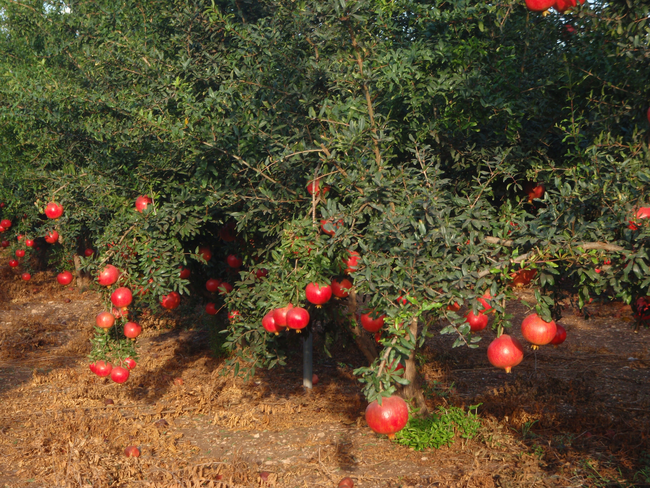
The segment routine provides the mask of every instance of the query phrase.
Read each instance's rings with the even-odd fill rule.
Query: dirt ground
[[[650,486],[649,415],[650,411],[648,330],[634,334],[630,308],[618,303],[589,305],[585,315],[567,303],[561,322],[569,333],[563,346],[528,350],[523,363],[508,374],[489,366],[485,351],[494,333],[486,330],[479,349],[450,348],[454,338],[437,335],[429,340],[420,357],[426,396],[432,410],[441,405],[469,406],[478,404],[482,426],[476,439],[456,439],[452,446],[416,452],[372,433],[363,418],[366,404],[352,370],[364,363],[353,347],[335,347],[333,359],[316,354],[314,369],[321,379],[311,392],[301,387],[302,356],[291,357],[286,367],[259,372],[247,383],[221,373],[224,361],[211,355],[209,332],[201,325],[201,305],[197,303],[195,315],[165,313],[149,318],[139,339],[139,364],[123,386],[95,376],[88,368],[89,339],[96,314],[103,309],[96,293],[58,285],[53,272],[36,273],[28,283],[20,280],[19,272],[1,264],[0,269],[0,487],[191,487],[336,487],[341,477],[350,476],[358,487],[515,487]],[[534,300],[531,290],[520,290],[509,305],[517,325],[528,311],[523,302]],[[143,452],[140,458],[125,458],[124,449],[133,444]],[[515,326],[510,333],[522,339]]]

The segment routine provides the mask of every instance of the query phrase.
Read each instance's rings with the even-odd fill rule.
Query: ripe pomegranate
[[[650,207],[640,207],[636,214],[636,218],[639,219],[643,219],[650,218]]]
[[[128,316],[128,311],[127,307],[122,307],[120,308],[116,307],[112,307],[111,313],[115,316],[116,319]]]
[[[521,326],[522,334],[526,340],[535,346],[545,345],[551,342],[555,336],[557,331],[557,327],[554,321],[548,322],[543,321],[536,313],[534,313],[527,316],[522,322]]]
[[[179,267],[180,273],[180,278],[183,279],[189,279],[191,273],[190,269],[181,266]]]
[[[231,310],[228,315],[228,319],[232,322],[232,321],[236,321],[241,319],[241,315],[239,311],[235,310]]]
[[[311,303],[317,306],[318,308],[322,305],[326,303],[331,299],[332,293],[332,289],[330,285],[319,285],[316,283],[309,283],[305,289],[306,299]]]
[[[108,329],[114,325],[115,319],[114,315],[109,312],[105,311],[100,313],[96,317],[96,325],[101,328]]]
[[[310,318],[308,311],[305,309],[300,307],[296,307],[289,310],[286,315],[286,323],[288,328],[296,330],[299,332],[308,325]]]
[[[114,266],[109,264],[101,271],[98,277],[98,281],[100,285],[105,286],[109,286],[115,283],[119,276],[119,270]]]
[[[358,270],[358,264],[361,257],[359,253],[355,251],[348,251],[349,256],[343,259],[344,264],[346,267],[344,271],[347,275]]]
[[[312,386],[314,386],[319,383],[319,378],[317,374],[313,373],[312,378]]]
[[[232,292],[234,288],[233,287],[232,285],[226,282],[221,282],[218,288],[219,294],[223,295]]]
[[[124,326],[124,335],[128,338],[134,339],[139,336],[142,331],[142,327],[138,324],[134,322],[127,322]]]
[[[277,325],[274,318],[274,314],[275,310],[272,310],[265,315],[262,320],[262,325],[264,329],[268,332],[273,333],[277,335],[285,328]]]
[[[7,240],[3,240],[0,244],[3,248],[5,248],[9,246],[10,244]]]
[[[314,193],[317,197],[321,192],[320,187],[320,178],[318,178],[315,180],[310,181],[307,185],[307,191],[310,195],[314,195]],[[330,187],[326,186],[324,186],[322,190],[323,197],[329,191]]]
[[[288,311],[295,307],[290,303],[284,307],[275,309],[273,312],[273,318],[275,322],[276,327],[280,327],[283,328],[287,326],[287,322],[286,318]]]
[[[344,220],[340,219],[334,222],[330,219],[326,220],[321,220],[321,229],[326,235],[334,236],[339,229],[343,227],[343,221]]]
[[[482,296],[477,299],[483,306],[483,313],[489,313],[493,311],[491,306],[488,300],[492,299],[493,298],[491,295],[490,291],[488,289]]]
[[[360,322],[362,327],[369,332],[374,333],[378,331],[382,328],[384,324],[385,314],[378,316],[375,311],[371,311],[360,316]]]
[[[207,290],[211,292],[215,292],[218,290],[219,286],[221,283],[221,281],[217,279],[210,279],[208,280],[207,280],[205,285]]]
[[[217,310],[215,305],[213,302],[209,302],[208,304],[207,302],[205,309],[206,313],[211,315],[215,315],[217,314]]]
[[[34,243],[34,240],[30,239],[26,239],[25,242],[26,247],[33,247]]]
[[[127,367],[129,370],[133,370],[136,366],[137,364],[135,360],[129,357],[127,357],[123,362]]]
[[[241,267],[243,263],[243,259],[233,254],[231,254],[227,256],[227,264],[232,268],[237,269]]]
[[[12,222],[8,219],[4,219],[0,221],[0,226],[1,226],[6,230],[10,228],[12,224]]]
[[[111,374],[113,367],[110,362],[105,362],[103,359],[94,363],[94,371],[97,376],[101,377],[105,377]]]
[[[72,281],[73,277],[72,273],[69,271],[65,271],[60,273],[57,275],[57,280],[59,284],[63,285],[67,285]]]
[[[511,368],[520,364],[523,359],[523,349],[520,343],[517,339],[506,334],[503,334],[496,339],[488,346],[487,353],[489,362],[495,367],[505,369],[506,373],[510,373]]]
[[[21,258],[25,256],[25,250],[21,249],[19,249],[15,251],[16,258],[17,257]]]
[[[136,211],[142,213],[152,201],[148,196],[138,196],[136,199],[135,203],[135,207]]]
[[[9,266],[11,267],[15,267],[19,266],[19,264],[18,260],[14,259],[10,259],[12,260],[9,260]]]
[[[129,446],[125,449],[124,453],[126,457],[139,457],[140,453],[139,449],[135,446]]]
[[[53,244],[57,242],[59,238],[59,233],[55,230],[51,230],[53,231],[48,232],[45,237],[45,241],[48,243]]]
[[[561,325],[560,324],[556,324],[557,331],[554,337],[551,341],[550,344],[556,346],[562,343],[566,340],[567,333],[565,328]]]
[[[162,296],[161,300],[161,304],[164,308],[169,309],[173,309],[177,308],[180,304],[181,297],[177,292],[173,291],[166,295]]]
[[[512,284],[516,286],[524,286],[528,285],[537,274],[537,270],[525,269],[521,269],[509,275],[512,279]]]
[[[129,370],[120,366],[115,366],[112,370],[110,375],[112,380],[117,383],[123,383],[127,381],[130,374]]]
[[[405,401],[399,396],[392,396],[387,398],[383,398],[380,406],[376,400],[370,403],[366,409],[365,416],[369,427],[376,433],[388,435],[389,439],[393,439],[395,433],[399,431],[405,426],[408,421],[408,407]]]
[[[199,248],[199,255],[201,255],[206,262],[211,260],[212,254],[212,253],[209,247],[205,246],[203,246]]]
[[[94,250],[89,248],[87,248],[86,250],[85,248],[84,255],[86,257],[90,257],[94,254]]]
[[[352,283],[348,279],[344,279],[339,282],[334,278],[331,283],[332,294],[338,298],[345,298],[349,295],[349,291],[352,287]]]
[[[354,488],[354,484],[353,480],[349,477],[345,477],[339,481],[338,486],[337,488]]]
[[[544,11],[548,9],[554,5],[556,0],[526,0],[526,5],[529,10],[534,11],[540,12]]]
[[[447,306],[447,310],[455,312],[459,311],[461,307],[461,304],[458,302],[453,302]]]
[[[126,307],[131,304],[132,300],[132,292],[128,288],[124,287],[120,287],[113,292],[111,296],[111,301],[113,305],[119,308]]]
[[[256,271],[256,277],[259,279],[265,278],[268,274],[268,270],[265,268],[261,268]]]
[[[22,280],[27,281],[31,280],[31,274],[27,272],[26,272],[21,275]]]
[[[466,321],[470,326],[471,332],[477,332],[483,330],[487,326],[488,322],[488,316],[481,312],[478,313],[478,315],[474,315],[473,311],[470,311],[466,316]]]
[[[58,219],[63,213],[63,207],[59,204],[53,202],[49,202],[51,203],[48,203],[45,209],[45,213],[48,218],[53,219]]]

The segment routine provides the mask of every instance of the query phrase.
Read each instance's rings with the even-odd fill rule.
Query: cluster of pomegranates
[[[541,12],[548,10],[550,8],[554,8],[557,12],[563,13],[568,10],[577,6],[578,0],[525,0],[527,8],[532,11],[536,11]],[[580,4],[584,4],[586,0],[579,0]]]
[[[565,341],[567,333],[563,327],[553,321],[549,322],[544,321],[538,314],[534,313],[527,316],[522,322],[521,327],[522,335],[528,342],[532,344],[533,350],[543,345],[552,344],[557,346]],[[516,366],[522,362],[524,354],[522,344],[515,338],[507,334],[502,334],[489,345],[487,353],[489,362],[494,366],[503,369],[509,374],[512,367]]]

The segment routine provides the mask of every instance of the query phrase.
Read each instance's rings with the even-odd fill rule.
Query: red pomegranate
[[[16,258],[17,257],[21,258],[25,256],[25,250],[21,249],[19,249],[15,251]]]
[[[452,302],[454,303],[450,303],[447,307],[447,310],[450,311],[456,312],[460,310],[461,306],[462,305],[458,302]]]
[[[2,240],[2,242],[0,244],[3,248],[9,247],[10,243],[6,240]]]
[[[177,292],[173,291],[167,295],[163,295],[161,299],[161,304],[163,308],[170,309],[174,309],[180,305],[180,301],[181,297]]]
[[[288,328],[296,330],[299,332],[308,325],[310,318],[308,311],[305,309],[300,307],[296,307],[289,310],[286,315],[286,323]]]
[[[370,332],[374,333],[378,331],[382,328],[384,324],[385,314],[378,316],[375,311],[371,311],[360,316],[360,322],[362,327],[366,330]]]
[[[555,336],[557,331],[557,327],[554,321],[548,322],[544,321],[535,313],[529,315],[522,321],[521,328],[522,334],[526,340],[535,346],[545,345],[551,342]]]
[[[97,376],[101,377],[105,377],[111,374],[113,367],[111,363],[101,360],[94,363],[94,371]]]
[[[120,366],[115,366],[112,370],[110,374],[112,380],[117,383],[125,383],[128,379],[130,374],[129,370],[125,368]]]
[[[129,370],[133,370],[136,366],[137,364],[135,360],[129,357],[127,357],[123,362],[127,367]]]
[[[22,280],[27,281],[31,280],[31,274],[27,272],[26,272],[21,275]]]
[[[488,347],[487,353],[489,362],[495,367],[505,369],[506,373],[510,373],[512,367],[517,366],[523,359],[523,349],[520,343],[517,339],[506,334],[503,334],[493,341]]]
[[[556,0],[526,0],[526,5],[529,10],[534,11],[542,12],[548,9],[554,5]]]
[[[49,202],[51,203],[48,203],[45,209],[45,213],[48,218],[53,219],[58,219],[63,213],[63,207],[59,204],[53,202]]]
[[[105,286],[109,286],[115,283],[119,277],[119,273],[118,269],[114,266],[109,264],[101,271],[98,277],[98,281],[100,285]]]
[[[19,266],[19,264],[18,260],[14,259],[10,259],[9,262],[10,267],[15,267]]]
[[[25,241],[25,245],[28,247],[33,247],[34,243],[35,242],[31,239],[26,239]]]
[[[516,286],[524,286],[528,285],[537,274],[537,270],[527,269],[521,269],[509,275],[512,279],[512,284]]]
[[[72,273],[69,271],[65,271],[60,273],[57,275],[57,280],[59,284],[63,285],[67,285],[72,281],[73,277]]]
[[[636,214],[636,218],[639,219],[643,219],[650,218],[650,207],[640,207]]]
[[[554,337],[551,341],[550,344],[556,346],[562,343],[566,340],[567,333],[565,328],[561,325],[560,324],[556,324],[557,331]]]
[[[4,219],[0,221],[0,226],[2,226],[5,230],[10,228],[12,224],[12,222],[8,219]]]
[[[222,295],[227,294],[233,291],[233,286],[230,284],[226,282],[221,282],[218,288],[220,294]]]
[[[205,246],[203,246],[199,248],[199,255],[201,255],[205,261],[210,261],[211,257],[212,257],[212,253],[209,247]]]
[[[215,292],[218,290],[220,283],[221,285],[221,280],[211,278],[207,280],[205,285],[207,290],[211,292]]]
[[[352,283],[348,279],[344,279],[339,282],[334,278],[331,283],[332,294],[338,298],[345,298],[349,295],[349,291],[352,287]]]
[[[148,205],[152,203],[152,199],[147,196],[139,196],[136,198],[135,205],[135,210],[141,213],[148,207]]]
[[[309,283],[305,290],[306,297],[309,302],[316,305],[318,307],[326,303],[331,299],[332,293],[332,289],[330,285],[319,285],[316,283]]]
[[[358,264],[361,257],[359,253],[355,251],[348,251],[348,258],[343,258],[343,262],[346,267],[344,271],[347,275],[358,270]]]
[[[128,288],[124,287],[120,287],[113,292],[111,296],[111,301],[115,307],[121,308],[126,307],[131,304],[132,300],[132,292]]]
[[[179,267],[180,273],[180,278],[183,279],[189,279],[191,273],[190,269],[181,266]]]
[[[227,263],[231,268],[236,269],[240,268],[242,266],[243,262],[242,258],[239,257],[233,254],[231,254],[227,256]]]
[[[266,314],[262,320],[262,325],[264,329],[268,332],[273,333],[277,335],[284,329],[284,327],[278,326],[275,321],[274,316],[274,309]]]
[[[396,396],[392,396],[387,398],[383,398],[380,406],[376,400],[370,403],[366,409],[365,416],[369,427],[375,432],[381,434],[386,434],[390,439],[394,439],[394,434],[402,429],[408,421],[408,407],[405,401],[400,397]]]
[[[268,274],[268,270],[265,268],[261,268],[256,271],[256,277],[259,279],[265,278]]]
[[[114,325],[115,319],[114,315],[109,312],[105,311],[100,313],[96,317],[96,325],[101,328],[108,329]]]
[[[287,326],[286,318],[287,314],[290,309],[294,308],[292,304],[290,303],[284,307],[275,309],[273,312],[273,318],[275,322],[276,327],[280,327],[283,328]]]
[[[466,321],[470,326],[471,332],[477,332],[483,330],[487,326],[488,322],[488,316],[480,311],[478,315],[474,315],[473,311],[470,311],[466,316]]]
[[[53,244],[57,242],[59,238],[59,233],[55,230],[48,232],[45,237],[45,241],[48,243]]]
[[[321,220],[321,229],[326,235],[334,236],[340,227],[341,228],[343,225],[343,220],[339,219],[338,221],[334,222],[330,219],[326,220]]]
[[[207,302],[205,309],[206,313],[211,315],[215,315],[217,314],[217,310],[215,305],[213,302],[209,302],[208,304]]]
[[[488,300],[490,300],[494,297],[491,296],[491,294],[489,290],[482,295],[483,296],[476,299],[483,305],[483,310],[481,310],[485,313],[490,313],[492,310],[493,312],[492,307]]]
[[[127,322],[124,326],[124,335],[128,338],[134,339],[135,338],[139,336],[142,330],[142,327],[138,324],[134,322]]]

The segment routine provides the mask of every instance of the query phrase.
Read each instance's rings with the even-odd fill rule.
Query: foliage
[[[129,1],[1,2],[0,61],[0,200],[7,204],[0,212],[15,223],[7,233],[40,236],[56,228],[62,237],[48,251],[60,270],[71,268],[70,257],[90,245],[98,252],[80,260],[80,268],[94,275],[109,261],[123,272],[119,282],[102,292],[126,285],[138,293],[130,317],[136,319],[148,309],[161,313],[160,298],[171,291],[196,294],[209,277],[235,285],[232,294],[215,294],[210,300],[241,313],[241,320],[229,322],[226,341],[237,373],[284,364],[283,337],[270,336],[259,325],[266,312],[289,303],[305,306],[304,286],[345,275],[341,260],[350,249],[361,253],[360,267],[350,274],[358,296],[367,298],[366,308],[386,312],[390,324],[381,337],[379,359],[369,368],[359,369],[369,401],[391,393],[401,377],[381,364],[408,356],[441,319],[443,332],[457,335],[456,345],[476,346],[479,336],[472,335],[462,316],[446,309],[454,301],[478,311],[478,297],[490,289],[497,334],[511,323],[504,307],[512,272],[522,267],[538,269],[538,312],[547,319],[555,314],[561,288],[578,290],[581,305],[595,295],[618,297],[629,303],[649,292],[648,219],[627,227],[639,206],[649,205],[648,90],[650,41],[649,2],[591,2],[564,14],[533,14],[518,0],[495,3],[429,0],[413,1],[278,0],[193,2]],[[342,329],[359,338],[355,320],[334,303],[309,313],[331,335]],[[64,205],[64,215],[54,223],[44,218],[43,207],[52,199]],[[523,188],[538,181],[547,188],[543,199],[529,201]],[[331,189],[326,196],[309,196],[305,185],[317,178]],[[132,208],[137,195],[148,195],[154,202],[141,214]],[[428,328],[414,333],[396,326],[417,317]],[[244,258],[244,268],[234,271],[223,262],[230,253]],[[333,237],[321,232],[321,220],[338,223]],[[214,256],[206,263],[198,249],[209,246]],[[180,265],[191,268],[190,281],[179,278]],[[412,298],[406,308],[395,303],[399,295]],[[267,279],[257,279],[256,270],[268,269]],[[108,345],[93,356],[111,355]],[[607,243],[585,250],[586,242]],[[24,245],[12,238],[11,251]]]
[[[468,407],[467,412],[462,408],[451,406],[447,407],[439,406],[437,414],[433,414],[423,418],[410,418],[406,426],[395,435],[396,442],[419,451],[429,448],[437,448],[450,445],[458,434],[462,439],[471,439],[476,435],[481,425],[477,413],[480,404]]]

